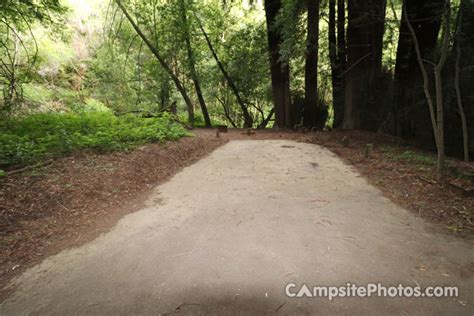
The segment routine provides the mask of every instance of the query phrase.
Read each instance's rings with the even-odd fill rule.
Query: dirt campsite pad
[[[16,292],[6,300],[0,310],[3,314],[36,313],[44,314],[167,313],[272,313],[361,313],[366,312],[424,314],[473,314],[474,280],[472,242],[436,232],[421,219],[387,199],[354,170],[325,148],[311,144],[287,140],[234,140],[217,149],[210,155],[180,172],[169,181],[155,188],[142,209],[125,217],[109,232],[81,247],[64,251],[45,260],[13,281]],[[340,286],[350,282],[361,284],[380,282],[387,286],[402,284],[416,286],[451,285],[459,287],[459,298],[339,298],[332,301],[322,298],[290,298],[285,296],[284,287],[291,282],[313,286]]]

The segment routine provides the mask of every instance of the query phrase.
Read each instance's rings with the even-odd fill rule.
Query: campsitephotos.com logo
[[[459,297],[459,289],[455,286],[429,286],[425,287],[415,286],[408,286],[401,284],[394,286],[385,286],[380,283],[370,283],[360,286],[353,283],[347,283],[342,286],[310,286],[303,284],[299,286],[295,283],[290,283],[285,286],[285,295],[290,298],[326,298],[331,301],[335,298],[345,298],[358,297],[362,298],[369,297],[409,298],[430,298]]]

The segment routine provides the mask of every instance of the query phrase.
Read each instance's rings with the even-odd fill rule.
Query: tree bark
[[[445,9],[444,18],[445,21],[443,29],[441,53],[440,59],[438,63],[435,67],[436,100],[437,108],[437,130],[438,148],[437,171],[437,178],[439,182],[442,179],[444,171],[445,159],[444,112],[444,99],[442,77],[442,71],[447,59],[450,41],[451,21],[451,4],[450,0],[447,0]]]
[[[474,43],[474,6],[471,0],[461,0],[460,7],[460,12],[462,12],[462,17],[461,22],[458,22],[461,27],[461,31],[455,44],[462,47],[462,55],[459,59],[459,88],[462,93],[462,103],[466,118],[466,124],[468,147],[468,151],[471,158],[474,154],[474,89],[472,89],[472,84],[474,81],[474,45],[471,44]],[[457,125],[459,125],[458,121],[451,123]]]
[[[456,41],[456,50],[455,73],[455,87],[458,110],[461,119],[463,140],[463,149],[464,159],[467,163],[469,160],[469,138],[467,124],[466,115],[464,109],[460,82],[461,66],[462,50],[461,52],[462,32],[462,28],[463,6],[459,10],[457,22]]]
[[[360,127],[360,107],[359,105],[366,96],[365,84],[368,77],[368,58],[371,54],[368,44],[368,33],[367,26],[369,25],[368,14],[368,3],[364,0],[348,0],[348,18],[347,41],[347,58],[348,68],[345,74],[345,110],[342,128],[347,129],[354,129]]]
[[[182,96],[186,104],[188,112],[188,122],[190,125],[194,125],[194,108],[192,103],[183,85],[178,77],[174,73],[163,57],[161,55],[158,50],[151,42],[137,25],[121,2],[120,0],[114,0],[136,32],[141,38],[145,43],[150,50],[157,59],[161,66],[168,74],[175,84],[176,87]]]
[[[442,19],[441,18],[445,0],[404,0],[400,28],[394,79],[394,98],[392,114],[394,119],[393,126],[393,133],[400,137],[411,138],[415,138],[424,143],[430,143],[434,139],[431,130],[430,115],[428,109],[421,87],[423,86],[422,75],[417,64],[417,58],[409,28],[405,17],[407,14],[418,40],[420,52],[422,59],[429,59],[433,57],[433,52],[435,52]],[[430,80],[434,77],[434,73],[431,67],[427,69],[427,74]],[[429,87],[430,91],[434,87]]]
[[[257,128],[260,129],[265,129],[268,124],[273,116],[274,114],[274,109],[272,109],[265,119],[260,123],[262,124],[259,124]]]
[[[424,63],[427,62],[422,57],[418,38],[409,18],[409,14],[406,9],[404,12],[404,18],[411,35],[419,67],[422,74],[425,94],[429,109],[433,132],[437,149],[437,155],[436,176],[439,182],[442,179],[444,166],[445,155],[444,132],[444,111],[442,77],[441,72],[446,62],[449,46],[449,41],[451,21],[450,2],[451,1],[447,0],[444,14],[445,20],[445,25],[443,29],[441,55],[439,63],[429,62],[434,68],[435,83],[436,103],[436,110],[429,88],[429,77]]]
[[[336,0],[330,0],[329,5],[328,41],[329,43],[329,54],[331,66],[333,103],[334,117],[334,122],[333,127],[337,128],[341,125],[344,115],[344,79],[341,77],[345,67],[345,9],[344,0],[337,0],[337,37],[336,34]]]
[[[340,127],[344,118],[344,79],[342,76],[346,66],[346,45],[345,12],[346,10],[344,0],[337,0],[337,22],[336,19],[336,0],[330,0],[329,5],[329,28],[328,32],[329,38],[329,54],[331,61],[333,107],[334,111],[334,127]],[[337,29],[337,38],[336,35],[336,27]]]
[[[341,66],[341,74],[346,68],[346,36],[345,25],[346,21],[345,10],[346,12],[345,4],[345,0],[337,0],[337,40],[338,60]],[[343,81],[342,82],[343,85]]]
[[[372,130],[376,130],[381,110],[378,106],[378,83],[381,76],[383,39],[386,4],[385,0],[348,0],[348,7],[347,55],[347,69],[343,72],[346,76],[345,85],[345,108],[344,119],[342,127],[346,129],[353,129],[362,128]]]
[[[318,51],[319,29],[319,0],[306,0],[308,16],[307,21],[307,35],[305,61],[305,91],[304,114],[303,122],[305,126],[312,127],[323,128],[325,125],[327,117],[327,109],[319,106],[318,85]]]
[[[339,75],[337,72],[338,65],[337,54],[337,49],[336,26],[336,0],[329,0],[329,9],[328,32],[329,56],[331,67],[332,78],[333,98],[333,104],[335,108],[335,98],[336,94],[335,91],[336,81]]]
[[[270,65],[272,88],[272,93],[274,102],[275,116],[275,127],[285,128],[283,127],[293,128],[292,121],[292,117],[290,99],[290,84],[289,65],[281,61],[279,48],[282,41],[281,35],[275,25],[276,18],[281,8],[281,0],[265,0],[265,7],[267,30],[268,43],[269,49]]]

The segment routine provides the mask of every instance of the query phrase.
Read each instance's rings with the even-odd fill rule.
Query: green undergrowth
[[[389,147],[385,147],[381,149],[387,156],[393,159],[400,161],[414,164],[422,166],[434,166],[436,163],[436,158],[429,154],[422,153],[414,151],[408,150],[402,151]]]
[[[97,112],[78,114],[37,114],[22,118],[9,118],[0,120],[0,168],[5,169],[12,166],[26,165],[50,158],[68,155],[74,151],[87,150],[102,153],[120,150],[127,150],[146,143],[176,140],[181,137],[190,135],[183,126],[174,122],[167,114],[156,118],[144,118],[131,115],[126,115],[117,117],[110,113]]]
[[[399,160],[405,161],[421,165],[432,166],[436,165],[436,158],[430,155],[413,151],[408,150],[403,152],[397,156],[395,157]]]
[[[396,160],[414,165],[416,165],[420,171],[424,171],[429,172],[436,166],[436,158],[435,154],[423,153],[421,152],[408,150],[402,151],[395,150],[395,149],[386,147],[382,149],[385,154],[389,157]],[[470,179],[474,179],[474,174],[457,166],[452,158],[447,158],[445,162],[444,170],[446,174],[450,176],[455,178]]]

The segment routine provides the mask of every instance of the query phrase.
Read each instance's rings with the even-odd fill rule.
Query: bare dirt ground
[[[454,235],[469,238],[474,237],[474,196],[465,196],[449,184],[454,182],[465,188],[474,189],[474,162],[466,163],[456,159],[449,158],[447,164],[447,173],[443,182],[438,182],[434,180],[436,154],[424,151],[397,138],[385,135],[358,131],[333,131],[317,133],[311,141],[326,147],[348,163],[356,167],[369,181],[373,185],[380,189],[386,197],[423,218],[439,224],[441,230]],[[372,155],[369,159],[365,158],[365,148],[368,143],[373,145]],[[347,139],[346,145],[342,139]]]
[[[184,138],[177,142],[147,145],[133,151],[99,155],[85,153],[57,160],[51,165],[31,171],[0,179],[0,288],[4,287],[12,277],[21,273],[27,268],[47,257],[69,247],[78,246],[95,238],[115,225],[120,218],[129,213],[138,210],[152,187],[168,179],[185,166],[198,160],[226,141],[197,134],[196,137]],[[8,293],[0,290],[0,301]]]
[[[386,197],[426,219],[437,224],[437,229],[449,234],[471,238],[473,234],[474,198],[466,198],[451,190],[448,185],[430,181],[433,166],[413,159],[405,159],[404,153],[411,151],[430,156],[394,138],[376,134],[359,132],[320,132],[314,133],[259,131],[250,135],[240,130],[231,130],[217,138],[214,130],[195,130],[197,137],[183,139],[176,143],[148,145],[131,152],[95,155],[85,153],[57,160],[52,165],[6,178],[0,180],[0,288],[7,284],[9,280],[45,258],[69,247],[81,245],[108,231],[126,214],[139,210],[153,187],[167,180],[182,168],[206,155],[229,140],[268,139],[287,139],[324,145],[348,163],[353,164],[370,182],[381,190]],[[451,164],[467,172],[474,172],[474,165],[455,161]],[[371,159],[364,159],[364,149],[367,142],[375,145]],[[0,301],[9,293],[0,290]],[[466,186],[472,185],[472,181],[463,180]],[[349,135],[349,143],[341,141]]]
[[[267,313],[296,314],[412,314],[421,315],[444,314],[471,315],[474,311],[474,256],[472,241],[440,233],[430,224],[386,198],[351,166],[323,147],[302,141],[278,140],[246,140],[230,141],[193,165],[185,168],[168,181],[154,188],[140,210],[122,218],[111,231],[80,247],[63,251],[28,270],[11,284],[17,291],[0,306],[1,314],[175,314],[263,314]],[[350,282],[361,284],[380,282],[387,286],[407,285],[420,286],[448,285],[459,287],[459,296],[454,298],[341,298],[330,301],[324,298],[290,299],[284,295],[284,287],[289,282],[318,286],[327,285],[340,286]]]
[[[435,154],[420,148],[401,139],[388,135],[359,131],[338,131],[305,133],[297,132],[284,132],[276,133],[270,130],[260,131],[254,134],[248,135],[244,131],[232,130],[227,134],[220,134],[225,140],[238,139],[287,139],[318,144],[326,147],[347,163],[354,166],[373,185],[380,189],[386,197],[417,215],[431,222],[437,223],[440,230],[446,233],[466,238],[474,238],[474,196],[466,197],[449,184],[454,182],[465,188],[474,189],[474,162],[466,163],[457,159],[448,158],[448,170],[444,181],[440,183],[434,180],[435,166]],[[365,157],[366,144],[372,144],[373,149],[369,159]],[[200,131],[211,137],[215,134],[210,131]]]

